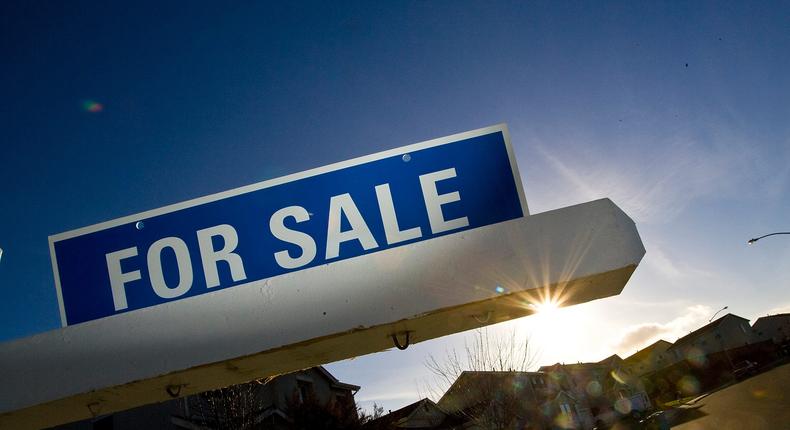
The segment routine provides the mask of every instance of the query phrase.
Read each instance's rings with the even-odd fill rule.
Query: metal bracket
[[[401,345],[397,337],[397,333],[395,333],[391,334],[391,338],[394,344],[394,346],[400,350],[406,350],[410,344],[410,331],[401,332],[401,333],[405,333],[405,344]]]
[[[90,412],[92,417],[94,417],[94,418],[98,416],[101,410],[101,405],[100,401],[95,401],[97,402],[93,402],[86,405]]]
[[[167,386],[166,387],[166,391],[171,398],[175,398],[179,397],[182,387],[186,386],[186,384],[172,384]]]
[[[481,319],[478,315],[474,315],[474,313],[472,316],[478,323],[483,324],[488,323],[490,320],[493,313],[494,312],[489,310],[483,315],[485,315],[485,319]]]

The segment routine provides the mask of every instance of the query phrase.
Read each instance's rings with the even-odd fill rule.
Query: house
[[[562,390],[542,405],[542,413],[547,422],[544,427],[549,428],[574,429],[586,429],[591,427],[592,423],[592,417],[589,413],[589,409],[585,405],[584,398],[564,390]]]
[[[659,340],[623,360],[624,367],[631,375],[641,376],[651,373],[657,370],[668,366],[675,361],[667,351],[673,344],[663,340]]]
[[[620,416],[650,410],[652,406],[644,386],[639,377],[630,373],[626,368],[624,361],[617,355],[613,355],[598,362],[569,364],[557,364],[549,366],[543,366],[539,370],[548,374],[551,380],[562,385],[563,390],[576,400],[576,412],[580,424],[585,425],[589,422],[603,423],[610,423]]]
[[[549,403],[544,404],[544,414],[553,417],[554,424],[566,428],[591,428],[597,412],[592,409],[603,393],[603,382],[608,371],[604,366],[599,366],[595,363],[563,364],[557,363],[549,366],[542,366],[539,370],[548,376],[550,391],[557,394]]]
[[[770,340],[776,344],[782,344],[790,340],[790,313],[782,313],[758,318],[752,326],[752,333],[755,342]]]
[[[267,379],[176,399],[60,426],[53,428],[59,430],[134,430],[143,428],[149,430],[171,429],[210,430],[221,428],[243,429],[264,426],[271,429],[287,428],[293,422],[308,414],[300,413],[301,409],[319,410],[339,420],[357,418],[354,395],[361,387],[339,381],[322,366],[308,369]]]
[[[462,423],[462,420],[457,419],[441,410],[436,403],[427,398],[425,398],[371,421],[365,424],[364,429],[369,430],[412,429],[451,429]]]
[[[463,371],[437,403],[442,411],[467,423],[463,428],[499,428],[503,427],[534,428],[543,428],[550,418],[544,415],[545,404],[554,400],[558,394],[554,384],[550,385],[547,374],[539,372],[492,371]],[[568,408],[573,409],[573,405],[569,403]]]
[[[685,360],[692,362],[704,360],[707,355],[741,347],[753,343],[752,328],[749,324],[749,320],[729,313],[716,320],[676,340],[674,344],[665,351],[674,362]]]
[[[276,423],[275,416],[285,421],[290,421],[293,417],[288,413],[289,409],[307,402],[312,402],[318,405],[324,405],[333,406],[338,408],[343,407],[356,414],[354,396],[360,387],[355,385],[342,382],[337,379],[322,366],[279,376],[267,382],[260,390],[260,394],[265,412],[263,418],[271,416],[271,422]]]
[[[463,372],[438,402],[438,406],[447,413],[466,421],[464,428],[478,429],[495,428],[528,428],[532,429],[555,428],[590,428],[592,424],[589,408],[583,395],[573,390],[573,385],[566,373],[556,372],[551,374],[544,372],[488,372]]]

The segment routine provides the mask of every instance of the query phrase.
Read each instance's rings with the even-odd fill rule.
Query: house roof
[[[598,362],[580,362],[576,363],[570,363],[566,364],[562,363],[557,363],[550,365],[541,366],[538,371],[547,373],[562,369],[569,370],[578,370],[595,367],[602,367],[605,365]]]
[[[481,385],[486,382],[497,383],[509,382],[510,379],[519,378],[525,378],[529,376],[538,376],[542,377],[547,376],[542,372],[501,371],[463,371],[439,400],[438,405],[441,409],[447,412],[453,412],[458,409],[462,409],[468,405],[457,404],[457,401],[469,393],[479,394]]]
[[[539,372],[548,372],[556,369],[561,366],[563,365],[559,362],[551,365],[546,365],[542,366],[539,368]]]
[[[597,362],[583,362],[563,364],[561,363],[556,363],[551,365],[541,366],[539,369],[540,372],[551,372],[561,368],[571,371],[585,370],[588,369],[606,367],[611,367],[623,361],[623,360],[618,354],[614,354]]]
[[[434,402],[427,398],[424,398],[413,403],[391,412],[367,423],[364,427],[377,428],[388,428],[389,425],[396,423],[409,417],[421,406],[427,409],[434,409],[444,413]]]
[[[401,408],[386,415],[396,420],[402,418],[407,417],[413,413],[419,406],[424,405],[436,406],[436,404],[431,400],[427,398],[423,398],[423,399]]]
[[[330,381],[331,385],[337,388],[346,389],[352,391],[355,393],[362,387],[356,385],[345,383],[340,381],[329,372],[322,366],[316,366],[316,369],[322,374]]]
[[[638,351],[630,356],[625,358],[624,361],[628,363],[632,363],[641,361],[647,358],[655,352],[661,352],[665,351],[673,345],[672,343],[664,340],[658,340],[652,344]]]
[[[782,314],[769,315],[762,317],[758,318],[755,322],[752,327],[756,327],[763,324],[773,320],[780,319],[790,319],[790,313],[780,313]]]
[[[615,354],[612,355],[598,362],[598,364],[606,365],[611,366],[623,362],[623,360],[619,355]]]
[[[673,349],[691,343],[698,338],[718,328],[725,319],[734,318],[749,322],[749,320],[739,316],[729,313],[690,333],[676,340],[674,344],[669,349]]]

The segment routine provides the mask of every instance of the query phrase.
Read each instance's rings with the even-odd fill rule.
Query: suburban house
[[[749,324],[749,320],[729,313],[716,320],[676,340],[674,344],[665,351],[671,356],[673,362],[688,360],[692,362],[698,361],[711,354],[741,347],[753,343],[752,328]]]
[[[672,364],[674,361],[673,357],[667,351],[673,344],[663,340],[659,340],[628,357],[623,360],[624,369],[629,373],[636,376],[641,376],[648,374]]]
[[[361,387],[345,383],[338,380],[322,366],[318,366],[302,371],[278,376],[265,384],[266,389],[260,390],[264,408],[263,418],[276,415],[288,421],[292,418],[288,413],[288,409],[305,402],[312,401],[320,405],[326,405],[338,407],[344,406],[349,407],[355,405],[354,396]],[[349,409],[355,411],[355,407]]]
[[[752,332],[755,342],[757,342],[769,340],[776,344],[781,344],[790,340],[790,313],[782,313],[758,318],[752,326]]]
[[[433,429],[437,430],[452,429],[464,422],[440,409],[437,404],[427,398],[420,400],[365,424],[364,429],[369,430],[412,429]]]
[[[92,419],[55,427],[59,430],[126,430],[147,429],[151,430],[168,429],[208,430],[232,428],[237,429],[265,426],[272,429],[287,428],[298,416],[300,408],[320,408],[328,413],[343,414],[346,419],[350,413],[356,418],[354,395],[361,387],[339,381],[322,366],[308,369],[267,379],[167,401],[107,415],[100,415]]]
[[[627,365],[617,354],[595,363],[557,364],[541,367],[538,372],[494,371],[464,371],[455,381],[440,399],[435,406],[426,399],[383,417],[389,422],[397,425],[383,428],[452,428],[449,423],[463,422],[464,429],[512,428],[566,428],[587,429],[604,424],[611,424],[623,415],[642,413],[652,408],[651,404],[640,378],[627,370]],[[431,427],[416,425],[426,422],[425,416],[435,417]],[[414,410],[425,409],[415,416]],[[438,420],[445,413],[444,421]]]
[[[613,355],[605,359],[594,363],[558,364],[541,367],[541,371],[547,373],[552,381],[560,382],[564,387],[563,391],[567,393],[576,400],[576,409],[577,421],[587,429],[586,422],[591,421],[598,425],[602,423],[610,423],[620,416],[636,413],[641,413],[652,408],[646,391],[639,377],[630,373],[626,368],[624,361],[618,355]]]
[[[562,402],[564,398],[556,398],[561,389],[558,384],[551,383],[547,374],[540,372],[464,371],[439,400],[438,406],[442,411],[467,423],[464,428],[484,428],[516,427],[521,428],[530,426],[541,428],[552,418],[543,413],[547,410],[561,409],[552,407],[552,401]],[[562,407],[570,413],[575,409],[574,404],[567,404]]]

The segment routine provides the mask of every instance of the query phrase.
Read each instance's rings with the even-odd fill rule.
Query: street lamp
[[[709,323],[712,322],[712,321],[718,313],[724,310],[728,309],[728,306],[724,306],[724,307],[715,312],[711,318],[709,319]]]
[[[775,235],[786,235],[790,234],[790,232],[774,232],[776,233],[772,233],[748,240],[747,244],[751,245],[763,238]]]

